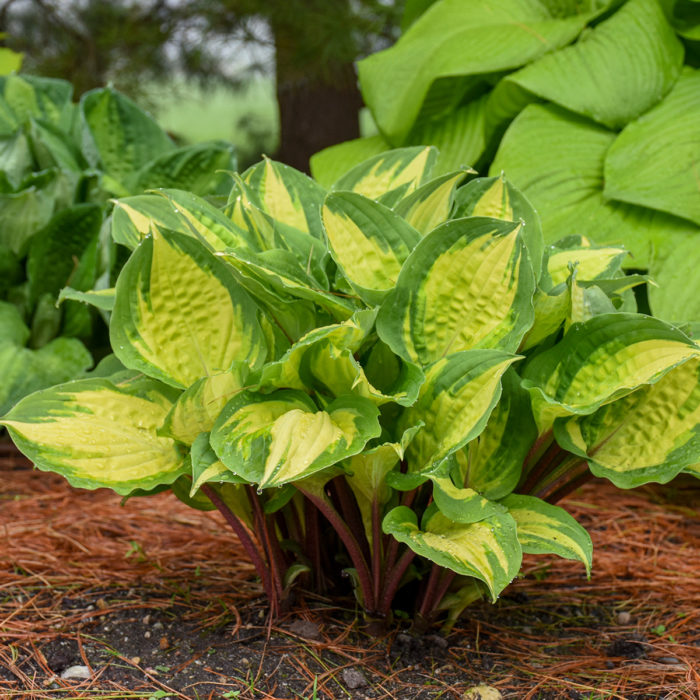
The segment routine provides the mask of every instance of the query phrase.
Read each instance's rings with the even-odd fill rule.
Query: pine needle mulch
[[[499,689],[505,698],[613,698],[621,700],[664,698],[699,699],[700,689],[700,481],[680,481],[665,489],[647,487],[623,493],[600,481],[588,485],[569,498],[567,508],[591,533],[595,547],[593,576],[587,581],[580,565],[553,557],[527,556],[522,575],[495,606],[478,602],[444,639],[431,635],[417,640],[396,629],[380,636],[363,631],[362,620],[348,611],[309,596],[268,630],[259,586],[240,546],[216,513],[193,511],[168,494],[120,503],[119,497],[105,490],[91,492],[71,489],[62,478],[26,468],[16,454],[0,443],[0,670],[0,698],[384,698],[461,698],[466,689],[481,681]],[[178,669],[206,669],[213,681],[205,683],[194,673],[190,685],[175,685],[175,676],[118,650],[110,649],[115,664],[138,673],[140,686],[95,669],[85,649],[99,643],[98,624],[175,610],[180,614],[179,625],[201,632],[217,630],[217,649],[202,649],[189,658],[178,658]],[[63,680],[48,666],[46,650],[60,639],[74,644],[93,675],[87,680]],[[237,668],[207,666],[206,659],[223,644],[236,649]],[[319,634],[310,640],[292,624],[306,621]],[[358,670],[365,681],[353,691],[346,670]]]

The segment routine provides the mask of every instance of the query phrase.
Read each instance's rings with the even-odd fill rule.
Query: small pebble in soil
[[[159,648],[162,650],[166,650],[170,648],[170,642],[166,636],[162,636],[159,641]]]
[[[239,660],[240,665],[244,667],[249,667],[250,665],[250,660],[246,657],[241,657]]]
[[[151,638],[151,632],[152,631],[148,630],[144,632],[144,638],[148,639]]]
[[[151,618],[150,614],[146,614],[142,619],[143,624],[146,625],[150,625],[151,619]]]
[[[363,673],[353,668],[345,668],[341,673],[343,681],[349,689],[353,690],[367,685],[367,680]]]
[[[619,625],[626,625],[630,624],[632,618],[630,613],[626,611],[623,611],[617,614],[617,621]]]
[[[311,640],[315,640],[317,641],[321,639],[320,631],[318,625],[310,621],[298,619],[289,626],[289,631],[298,636]]]
[[[153,624],[153,629],[158,630],[160,630],[164,628],[164,626],[162,622],[158,621]]]
[[[680,664],[681,662],[678,658],[671,656],[667,657],[662,657],[655,660],[659,663],[664,664]]]
[[[135,656],[131,658],[131,662],[138,665],[141,661],[140,657],[139,656]]]
[[[65,680],[78,679],[82,680],[89,679],[91,675],[88,667],[83,665],[77,665],[66,668],[61,674],[61,678]]]

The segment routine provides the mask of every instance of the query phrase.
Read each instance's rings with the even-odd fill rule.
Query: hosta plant
[[[570,234],[586,235],[598,244],[623,245],[631,252],[624,267],[648,271],[659,285],[647,288],[652,313],[673,322],[695,322],[700,333],[700,204],[697,164],[700,160],[700,14],[696,0],[433,0],[407,2],[404,34],[395,45],[360,62],[359,74],[363,95],[380,131],[379,135],[329,148],[312,158],[312,169],[316,177],[333,181],[339,168],[388,148],[418,144],[435,144],[443,153],[437,168],[446,172],[465,162],[496,175],[505,170],[512,182],[525,193],[540,214],[546,244]]]
[[[433,178],[434,148],[410,148],[382,153],[345,174],[327,191],[301,173],[268,159],[235,177],[227,205],[220,211],[193,195],[154,193],[118,201],[111,235],[134,248],[111,298],[110,334],[114,355],[95,376],[34,393],[17,404],[2,420],[19,448],[41,469],[58,472],[79,488],[108,487],[127,497],[167,490],[197,508],[218,508],[242,542],[258,572],[273,613],[289,602],[293,588],[342,591],[344,573],[367,615],[387,618],[397,605],[425,621],[443,609],[451,620],[483,593],[494,599],[519,574],[523,553],[554,554],[592,566],[591,540],[585,530],[556,502],[594,474],[625,488],[694,471],[700,461],[700,349],[681,329],[636,311],[633,289],[645,278],[621,274],[624,249],[596,246],[584,237],[571,237],[545,248],[537,215],[524,196],[502,177],[475,179],[464,169]]]
[[[110,197],[137,194],[156,187],[181,188],[225,201],[229,178],[218,170],[235,168],[232,145],[218,142],[179,148],[151,117],[122,95],[109,88],[94,90],[84,95],[76,105],[72,100],[72,86],[65,81],[16,74],[0,77],[0,376],[0,413],[6,412],[19,398],[35,390],[78,376],[94,363],[90,353],[105,346],[105,326],[98,315],[76,299],[94,287],[108,288],[125,257],[101,229],[112,208]],[[56,305],[60,289],[70,287],[65,304]]]

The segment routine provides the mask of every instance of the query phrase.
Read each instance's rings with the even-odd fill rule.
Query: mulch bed
[[[242,698],[460,698],[469,687],[482,682],[499,689],[504,698],[613,698],[624,700],[675,698],[698,700],[700,692],[700,481],[678,481],[665,489],[647,487],[623,493],[600,481],[588,485],[568,499],[567,508],[591,532],[595,547],[593,576],[588,582],[580,565],[553,557],[526,556],[523,573],[495,605],[478,602],[445,638],[437,628],[421,638],[408,634],[408,620],[384,634],[369,631],[349,597],[342,606],[308,595],[288,614],[270,624],[252,566],[218,514],[194,511],[167,494],[126,502],[107,490],[72,490],[61,477],[33,470],[5,444],[0,443],[0,698]],[[87,667],[89,678],[66,680],[60,675],[75,666]]]

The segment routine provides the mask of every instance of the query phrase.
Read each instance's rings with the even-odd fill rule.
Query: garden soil
[[[106,490],[74,490],[60,477],[34,470],[5,443],[0,443],[0,698],[25,699],[165,698],[210,699],[462,698],[471,686],[487,683],[505,698],[530,699],[587,698],[697,700],[700,696],[700,482],[677,480],[664,489],[649,486],[624,493],[601,481],[589,484],[568,498],[566,507],[591,533],[595,545],[593,576],[587,581],[582,565],[552,557],[526,555],[522,574],[495,605],[479,602],[445,635],[438,626],[421,635],[412,635],[408,620],[400,619],[386,632],[367,625],[349,596],[336,602],[316,596],[299,597],[291,611],[269,622],[258,581],[240,546],[217,513],[193,511],[168,494],[126,501]]]

